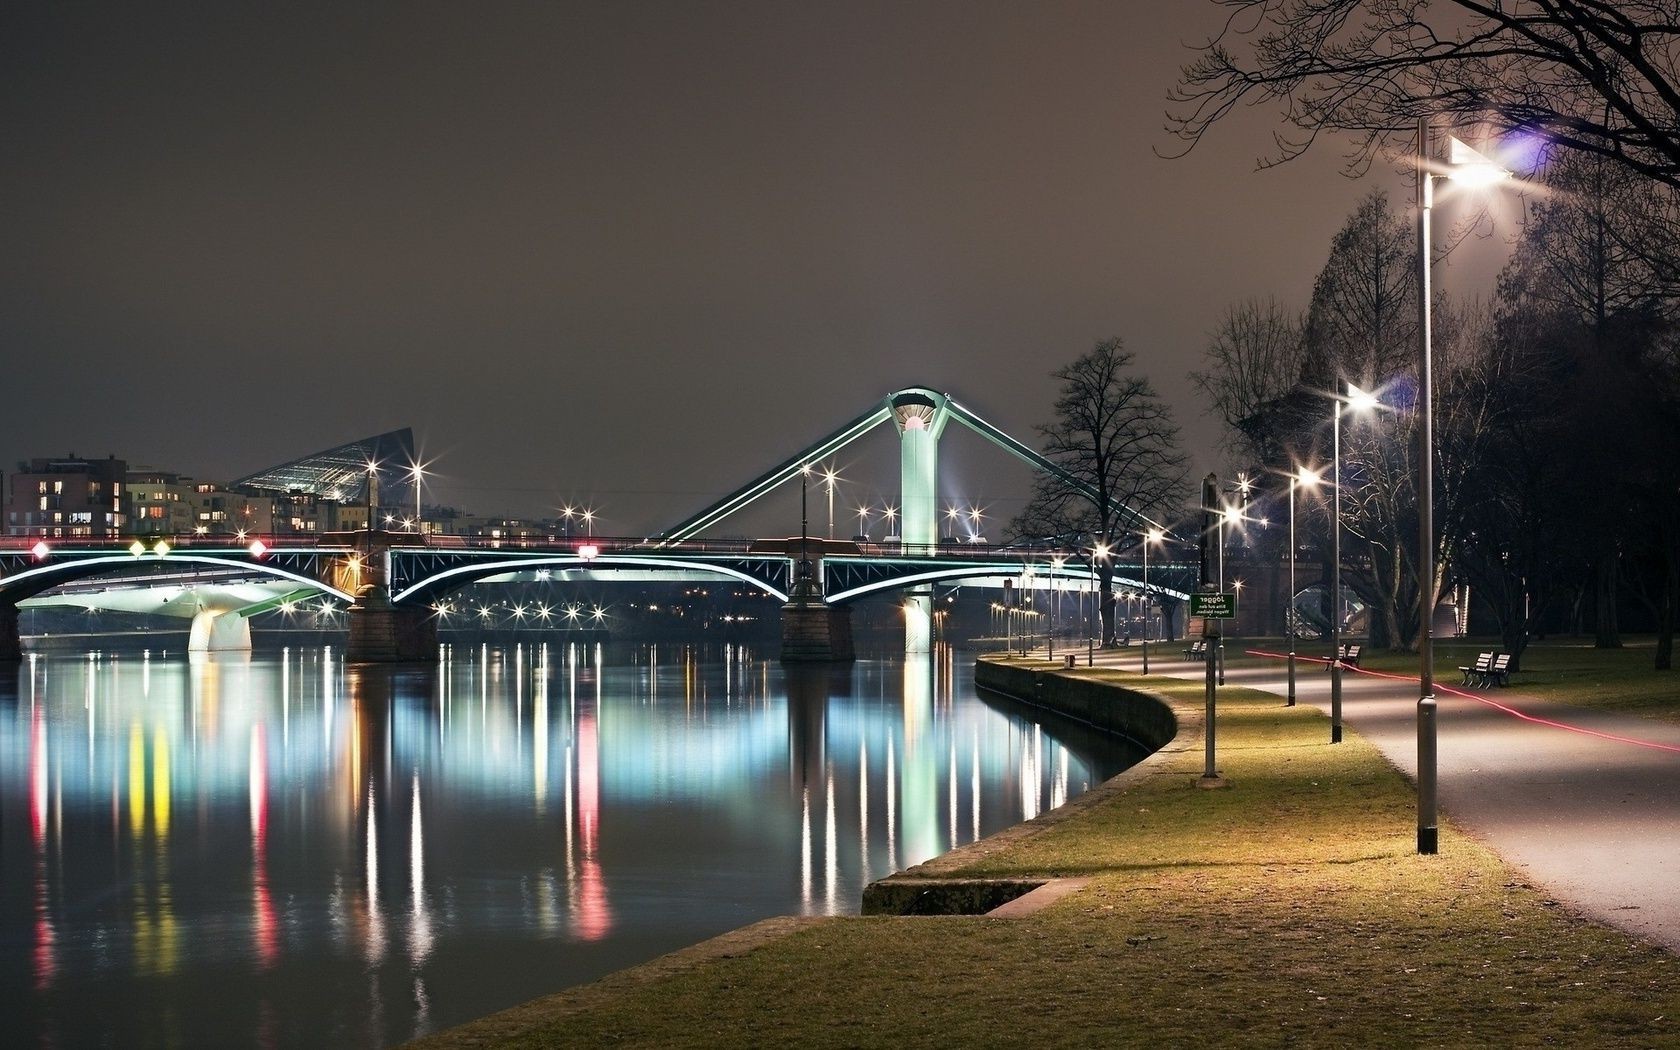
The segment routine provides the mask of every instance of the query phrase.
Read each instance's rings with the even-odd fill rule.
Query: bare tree
[[[1362,171],[1380,153],[1409,153],[1419,117],[1444,116],[1458,123],[1490,123],[1500,133],[1532,133],[1565,150],[1598,155],[1654,179],[1680,187],[1680,4],[1672,0],[1620,0],[1616,3],[1555,0],[1212,0],[1227,13],[1223,27],[1181,71],[1167,128],[1184,141],[1186,153],[1211,127],[1241,105],[1273,105],[1293,132],[1277,134],[1274,154],[1261,163],[1276,164],[1303,153],[1323,131],[1352,136],[1351,166]]]
[[[1170,406],[1160,399],[1146,377],[1130,372],[1134,358],[1117,337],[1099,343],[1089,352],[1052,374],[1062,383],[1053,421],[1039,427],[1045,456],[1063,468],[1072,480],[1041,474],[1030,501],[1011,526],[1017,535],[1048,536],[1116,548],[1149,524],[1148,517],[1175,503],[1187,472]],[[1103,643],[1111,644],[1115,637],[1112,560],[1097,559]]]
[[[1206,398],[1207,414],[1215,416],[1226,426],[1220,442],[1228,451],[1252,465],[1269,464],[1282,460],[1284,435],[1277,425],[1278,415],[1268,410],[1290,395],[1299,378],[1304,347],[1302,318],[1273,298],[1247,300],[1229,307],[1211,335],[1204,353],[1205,369],[1188,374],[1192,383]]]

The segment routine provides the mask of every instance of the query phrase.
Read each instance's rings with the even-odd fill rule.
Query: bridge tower
[[[938,442],[949,417],[944,400],[928,391],[905,391],[892,398],[893,417],[901,438],[901,538],[905,545],[928,551],[935,549],[939,539],[937,492]],[[923,585],[907,591],[904,603],[906,653],[926,653],[931,650],[933,593],[931,585]]]

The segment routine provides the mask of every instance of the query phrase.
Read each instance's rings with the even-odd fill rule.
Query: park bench
[[[1194,642],[1191,646],[1183,651],[1185,658],[1191,660],[1205,657],[1206,653],[1206,644],[1205,640],[1199,640]]]
[[[1467,686],[1481,682],[1491,669],[1494,657],[1494,653],[1490,651],[1479,653],[1472,665],[1458,667],[1462,675],[1462,680],[1461,684]]]
[[[1333,663],[1339,663],[1349,666],[1358,667],[1361,649],[1361,644],[1345,644],[1338,647],[1335,660],[1326,663],[1327,671]]]
[[[1508,687],[1510,670],[1511,654],[1507,653],[1498,653],[1494,657],[1491,665],[1483,677],[1483,684],[1489,686],[1496,685]]]

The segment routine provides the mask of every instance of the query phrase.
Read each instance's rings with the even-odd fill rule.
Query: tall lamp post
[[[1108,546],[1095,540],[1093,536],[1093,545],[1091,557],[1088,563],[1089,569],[1089,584],[1092,597],[1092,611],[1095,622],[1092,630],[1088,632],[1088,666],[1094,666],[1094,652],[1095,636],[1101,629],[1101,600],[1096,591],[1096,577],[1095,566],[1097,558],[1108,556]]]
[[[1160,543],[1165,535],[1160,529],[1147,530],[1144,536],[1142,556],[1142,577],[1144,610],[1142,666],[1142,674],[1149,675],[1150,597],[1148,578],[1148,556],[1149,546],[1153,543]]]
[[[417,532],[423,532],[423,519],[421,507],[421,486],[424,470],[422,464],[416,462],[411,464],[410,469],[414,487],[415,505],[415,527]]]
[[[1059,587],[1059,579],[1065,560],[1062,556],[1056,555],[1051,558],[1052,574],[1050,584],[1051,598],[1049,630],[1047,637],[1048,657],[1052,662],[1055,658],[1054,647],[1054,641],[1058,623],[1060,594]]]
[[[1289,583],[1285,614],[1285,628],[1288,640],[1287,681],[1287,695],[1286,706],[1295,706],[1297,697],[1296,630],[1294,608],[1296,589],[1296,564],[1298,551],[1295,522],[1295,495],[1297,487],[1315,488],[1321,479],[1317,472],[1300,466],[1290,478],[1288,495],[1289,507]]]
[[[828,533],[827,538],[831,540],[834,538],[834,508],[836,484],[838,480],[838,476],[831,465],[824,469],[824,478],[827,494],[828,524]]]
[[[1226,526],[1241,521],[1242,513],[1237,507],[1225,505],[1220,512],[1217,522],[1218,530],[1217,558],[1218,572],[1218,590],[1224,592],[1224,561]],[[1217,641],[1217,681],[1220,686],[1225,684],[1224,633],[1223,629]]]
[[[1419,508],[1419,637],[1420,689],[1417,707],[1418,775],[1417,849],[1420,854],[1438,853],[1437,788],[1437,708],[1433,685],[1432,621],[1435,597],[1435,546],[1433,520],[1433,419],[1431,317],[1431,219],[1434,180],[1439,176],[1429,171],[1430,133],[1428,117],[1419,117],[1416,167],[1418,220],[1419,401],[1420,405]],[[1451,135],[1445,177],[1466,186],[1485,187],[1506,180],[1510,173]]]
[[[1342,599],[1341,578],[1341,490],[1340,428],[1344,407],[1357,412],[1370,412],[1379,404],[1374,394],[1346,382],[1335,400],[1333,431],[1333,486],[1331,594],[1331,743],[1340,743],[1343,737],[1342,713],[1341,610]]]

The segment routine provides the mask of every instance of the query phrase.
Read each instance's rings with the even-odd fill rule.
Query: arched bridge
[[[604,582],[732,580],[752,586],[785,603],[791,599],[800,561],[809,561],[822,604],[835,608],[883,592],[908,591],[938,583],[996,585],[1007,579],[1028,586],[1085,589],[1094,579],[1089,560],[1048,551],[972,544],[910,545],[827,541],[812,537],[735,543],[593,539],[588,540],[470,543],[451,537],[421,539],[409,533],[334,534],[316,542],[289,540],[283,545],[205,540],[15,545],[0,550],[0,615],[15,647],[17,603],[54,589],[92,580],[116,581],[131,587],[164,587],[199,575],[223,586],[192,589],[197,600],[168,611],[194,616],[194,648],[249,648],[248,618],[286,601],[321,595],[351,605],[351,619],[386,616],[406,621],[431,619],[439,603],[459,588],[479,583],[565,579]],[[1147,590],[1162,601],[1182,600],[1194,584],[1195,566],[1167,561],[1150,566]],[[1130,590],[1146,590],[1140,564],[1119,558],[1115,563],[1115,583]],[[278,585],[256,598],[229,585],[242,580],[271,581]]]

